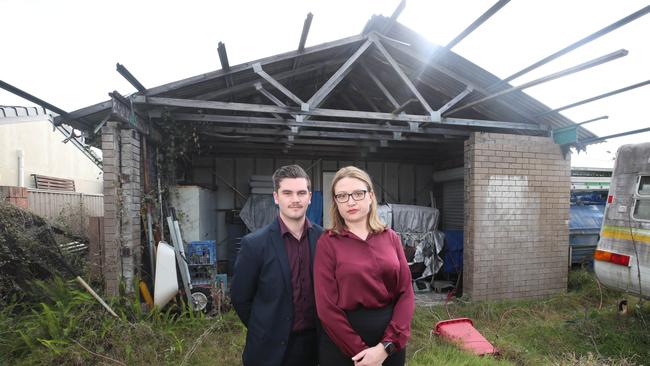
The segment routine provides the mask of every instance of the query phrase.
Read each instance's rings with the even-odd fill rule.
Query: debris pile
[[[21,295],[28,291],[31,282],[35,280],[43,280],[55,276],[68,277],[72,275],[71,271],[78,271],[82,268],[83,258],[77,255],[72,256],[63,254],[59,245],[73,240],[60,229],[54,227],[43,218],[4,202],[0,202],[0,305],[8,302],[13,294]]]

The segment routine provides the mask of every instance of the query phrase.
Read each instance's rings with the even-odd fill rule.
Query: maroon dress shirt
[[[282,239],[285,245],[291,272],[292,295],[293,307],[293,317],[292,332],[298,332],[315,328],[315,306],[311,266],[311,253],[308,236],[308,232],[312,225],[306,218],[301,238],[298,241],[291,233],[280,217],[278,216]]]
[[[393,342],[398,350],[404,348],[410,336],[410,324],[414,310],[414,294],[411,281],[411,276],[400,239],[393,230],[387,229],[382,232],[369,234],[365,241],[347,230],[338,235],[330,231],[323,234],[318,241],[314,265],[314,285],[317,313],[325,330],[334,343],[345,353],[351,357],[363,350],[376,345],[367,345],[349,324],[345,311],[363,307],[369,309],[381,308],[394,303],[393,316],[384,333],[382,341]]]

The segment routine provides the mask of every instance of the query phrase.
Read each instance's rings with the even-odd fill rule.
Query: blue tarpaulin
[[[605,206],[603,205],[570,205],[570,213],[569,228],[571,231],[578,230],[595,230],[599,231],[602,223]]]
[[[312,194],[311,203],[307,211],[307,218],[311,221],[309,222],[315,223],[322,226],[323,222],[323,197],[322,192],[318,191],[314,191]]]
[[[593,255],[598,243],[600,231],[604,213],[605,205],[570,205],[569,228],[569,242],[571,246],[571,264],[589,264],[593,262]]]

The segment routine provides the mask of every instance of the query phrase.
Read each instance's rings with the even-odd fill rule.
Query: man
[[[235,265],[231,288],[231,299],[236,312],[248,330],[242,359],[245,366],[309,366],[317,364],[316,314],[312,274],[313,262],[318,238],[322,232],[322,228],[306,220],[306,213],[311,197],[309,176],[297,164],[280,167],[273,175],[274,188],[273,197],[279,208],[278,218],[267,226],[244,237]]]

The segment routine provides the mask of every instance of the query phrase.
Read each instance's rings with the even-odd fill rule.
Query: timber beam
[[[204,114],[172,113],[171,118],[176,121],[185,121],[211,123],[219,123],[239,125],[259,125],[278,126],[282,127],[293,126],[342,130],[374,131],[375,132],[398,132],[431,135],[456,136],[469,136],[471,132],[459,129],[429,127],[412,130],[408,127],[404,126],[388,126],[383,123],[374,124],[370,123],[360,123],[310,120],[309,122],[300,122],[289,120],[282,120],[271,118],[254,117],[232,116]]]
[[[260,104],[240,103],[183,99],[137,96],[132,98],[134,104],[192,108],[211,110],[220,110],[255,113],[302,114],[313,116],[376,120],[405,122],[428,123],[432,122],[430,116],[403,114],[395,115],[391,113],[329,109],[322,108],[305,111],[295,107],[285,107]],[[442,118],[440,122],[434,123],[441,127],[460,126],[467,127],[486,128],[509,129],[526,131],[530,133],[539,133],[544,131],[537,125],[526,123],[479,120],[452,118]]]
[[[134,110],[132,105],[129,100],[122,96],[116,91],[108,94],[112,99],[111,116],[116,120],[129,125],[131,127],[137,131],[148,137],[155,142],[160,142],[163,138],[158,130],[150,125],[149,121],[145,118],[141,116]]]
[[[143,84],[139,82],[131,72],[123,65],[117,62],[116,67],[116,71],[126,79],[131,85],[135,87],[138,92],[144,92],[147,88],[143,86]]]
[[[200,129],[200,133],[217,133],[226,138],[244,135],[279,136],[286,136],[293,135],[299,137],[313,137],[346,140],[369,140],[373,141],[392,140],[394,136],[389,133],[361,133],[332,131],[310,130],[301,130],[294,134],[291,130],[287,129],[280,130],[269,128],[251,128],[243,127],[211,126]],[[454,139],[410,136],[402,136],[400,141],[404,141],[430,143],[442,143],[464,141],[463,137]],[[231,137],[225,134],[236,134]]]

